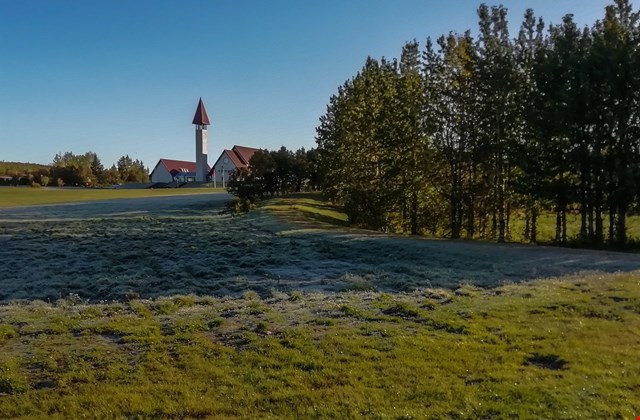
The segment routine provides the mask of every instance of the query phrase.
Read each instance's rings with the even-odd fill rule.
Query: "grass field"
[[[102,200],[166,196],[190,194],[206,194],[216,192],[223,192],[223,189],[195,188],[160,189],[93,189],[89,188],[83,189],[49,188],[11,187],[0,187],[0,207],[22,206],[67,203]]]
[[[73,293],[92,302],[123,299],[133,296],[152,298],[187,293],[202,295],[237,295],[251,289],[266,297],[272,289],[287,292],[294,290],[318,291],[371,290],[387,292],[407,291],[427,287],[457,287],[460,283],[488,287],[591,270],[611,272],[640,269],[640,256],[636,255],[539,247],[491,244],[471,241],[432,240],[388,235],[338,226],[345,221],[334,208],[312,196],[280,198],[249,214],[238,217],[220,213],[224,201],[214,195],[167,197],[159,199],[125,200],[41,208],[0,209],[0,246],[3,262],[0,266],[0,301],[19,299],[37,299],[53,301]],[[326,224],[327,219],[339,224]]]
[[[219,214],[209,196],[166,197],[170,212],[124,212],[112,217],[95,216],[96,204],[75,205],[73,216],[36,220],[24,209],[0,209],[0,384],[0,418],[397,418],[634,418],[640,414],[640,257],[636,255],[556,248],[408,238],[349,229],[342,212],[311,194],[275,199],[253,213],[239,217]],[[189,205],[173,211],[186,198]],[[601,272],[571,274],[587,269]]]
[[[633,418],[640,413],[640,357],[640,274],[578,277],[482,290],[467,286],[452,290],[425,289],[409,293],[354,292],[335,294],[275,293],[264,300],[251,291],[239,298],[179,296],[159,300],[87,305],[67,298],[52,304],[37,302],[0,306],[0,417],[89,417],[294,418]]]

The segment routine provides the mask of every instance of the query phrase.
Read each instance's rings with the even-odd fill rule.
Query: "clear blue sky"
[[[194,129],[191,123],[199,96],[204,99],[212,124],[209,130],[209,160],[211,165],[222,150],[236,144],[272,149],[284,145],[291,149],[313,147],[316,124],[336,88],[360,69],[367,56],[396,58],[403,44],[415,38],[419,41],[453,31],[476,30],[478,1],[460,0],[260,0],[252,1],[230,0],[173,1],[119,0],[0,0],[0,160],[50,163],[57,151],[96,152],[107,167],[125,153],[152,168],[160,157],[195,160]],[[582,27],[602,17],[608,0],[506,0],[501,3],[508,7],[513,37],[526,7],[531,7],[548,22],[558,23],[570,11]]]

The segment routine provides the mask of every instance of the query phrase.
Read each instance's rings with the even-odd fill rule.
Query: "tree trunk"
[[[567,208],[566,204],[563,204],[562,213],[562,244],[566,244],[567,240]]]
[[[451,238],[454,239],[459,239],[460,235],[460,230],[458,224],[458,218],[457,213],[458,213],[456,200],[452,198],[451,205],[450,213],[451,231]]]
[[[581,216],[580,239],[585,240],[589,237],[588,226],[588,194],[589,186],[588,179],[588,169],[585,164],[581,165],[581,191],[580,195],[581,201],[580,206]],[[583,157],[584,161],[586,159]]]
[[[610,205],[609,212],[609,230],[608,235],[609,245],[613,245],[614,244],[615,234],[615,211],[616,213],[615,207],[611,206]]]
[[[595,229],[594,236],[596,244],[602,244],[604,241],[604,232],[602,208],[603,206],[603,186],[601,181],[602,177],[598,174],[596,175],[595,200],[594,206],[595,224]]]
[[[626,224],[626,219],[627,205],[625,202],[619,203],[616,224],[616,241],[619,246],[625,246],[627,241]]]
[[[469,203],[467,215],[467,219],[466,234],[467,239],[473,239],[473,238],[475,234],[475,211],[473,199],[469,202]]]
[[[414,191],[412,192],[411,213],[411,234],[414,235],[418,235],[418,200],[417,193],[414,188]]]
[[[536,243],[537,241],[537,209],[534,204],[534,206],[531,212],[531,216],[530,237],[530,242],[532,243]]]
[[[508,241],[509,240],[511,239],[510,232],[510,224],[511,206],[511,202],[507,200],[506,207],[505,233],[505,237]]]
[[[560,207],[556,207],[556,223],[555,238],[555,242],[557,243],[561,243],[562,233],[561,231],[562,227],[562,220],[561,211]]]
[[[505,210],[504,195],[503,186],[501,185],[499,189],[498,206],[498,242],[502,243],[505,242],[505,233],[506,225],[505,214]]]

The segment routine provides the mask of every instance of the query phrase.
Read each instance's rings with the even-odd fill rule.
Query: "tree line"
[[[278,150],[269,151],[265,149],[256,151],[250,160],[248,168],[239,168],[232,174],[226,189],[238,198],[230,204],[233,211],[247,211],[262,199],[278,195],[306,190],[317,190],[320,185],[318,162],[318,152],[314,149],[306,150],[302,148],[292,152],[283,146]]]
[[[60,153],[56,154],[50,166],[12,162],[0,162],[0,175],[5,174],[13,178],[1,180],[6,184],[13,185],[29,185],[35,183],[42,186],[99,186],[117,184],[127,182],[149,182],[149,172],[141,160],[133,159],[126,155],[119,158],[117,162],[109,168],[105,168],[97,154],[90,151],[83,154],[75,154],[71,152]]]
[[[515,216],[526,218],[525,237],[536,242],[539,216],[544,212],[554,212],[556,221],[555,242],[567,243],[567,214],[574,211],[580,213],[580,240],[595,244],[626,244],[627,236],[626,216],[637,210],[640,193],[640,17],[628,0],[617,0],[605,9],[604,17],[587,27],[579,28],[569,13],[557,25],[548,25],[530,9],[526,11],[517,36],[509,35],[506,7],[478,7],[479,35],[450,33],[420,46],[415,40],[404,45],[399,59],[368,59],[361,70],[337,89],[320,120],[316,137],[323,189],[333,200],[342,203],[352,223],[385,231],[492,239],[502,242],[509,239],[511,222]]]

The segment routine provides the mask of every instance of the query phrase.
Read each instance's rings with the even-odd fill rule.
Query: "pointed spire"
[[[202,98],[200,98],[196,111],[192,124],[199,125],[210,125],[210,123]]]

